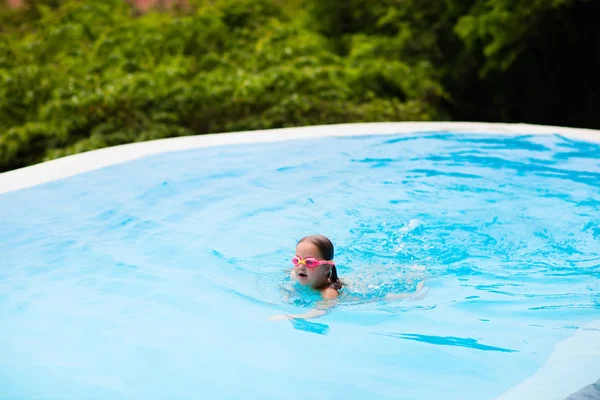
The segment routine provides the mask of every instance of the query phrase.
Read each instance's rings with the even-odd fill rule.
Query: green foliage
[[[511,114],[502,85],[490,86],[490,82],[508,80],[516,70],[531,71],[522,60],[534,39],[539,38],[549,17],[587,0],[429,0],[192,0],[193,11],[137,14],[125,0],[44,0],[28,2],[29,6],[16,11],[0,7],[0,172],[73,153],[131,142],[186,135],[304,125],[375,121],[431,120],[480,115],[477,107],[499,105],[492,119]]]
[[[120,0],[96,0],[83,2],[74,0],[23,11],[29,18],[29,30],[9,30],[0,37],[0,169],[5,170],[73,153],[130,142],[202,133],[356,121],[427,120],[437,117],[437,111],[430,104],[431,99],[442,92],[438,83],[430,77],[431,69],[425,64],[410,65],[384,57],[375,58],[368,52],[374,45],[367,40],[357,41],[357,50],[345,57],[335,54],[325,36],[294,22],[293,14],[277,0],[198,1],[199,7],[187,15],[151,13],[136,18],[128,5]]]
[[[488,61],[486,68],[494,68],[507,69],[527,46],[527,39],[536,33],[536,29],[548,11],[572,5],[576,0],[539,0],[531,1],[509,0],[488,0],[477,2],[468,14],[461,16],[456,25],[455,31],[470,49],[483,45],[483,51]]]

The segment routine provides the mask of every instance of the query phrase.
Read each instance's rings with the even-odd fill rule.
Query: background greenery
[[[0,172],[74,153],[124,143],[184,135],[278,127],[350,122],[425,120],[473,120],[535,123],[600,128],[600,27],[600,1],[577,0],[195,0],[189,9],[139,14],[123,0],[31,0],[25,8],[15,10],[0,6]]]

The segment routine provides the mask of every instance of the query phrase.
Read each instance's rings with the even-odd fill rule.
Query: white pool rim
[[[263,143],[329,137],[339,137],[365,135],[383,135],[431,132],[468,133],[499,135],[550,135],[555,134],[583,141],[600,142],[600,130],[521,124],[486,123],[470,122],[390,122],[388,123],[368,123],[325,125],[202,135],[181,137],[134,143],[100,149],[68,156],[0,174],[0,194],[25,188],[140,158],[148,155],[199,148],[240,144]]]
[[[330,137],[403,134],[430,132],[471,133],[497,135],[559,135],[577,140],[600,143],[600,130],[584,129],[539,125],[467,122],[392,122],[388,123],[368,123],[327,125],[190,136],[134,143],[81,153],[0,174],[0,194],[14,191],[155,154],[216,146],[273,142]],[[600,378],[600,319],[575,331],[574,335],[558,343],[544,365],[534,374],[502,395],[497,400],[561,400]]]

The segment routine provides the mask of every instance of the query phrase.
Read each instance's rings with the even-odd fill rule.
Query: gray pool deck
[[[575,393],[564,400],[581,400],[600,399],[600,378],[598,381],[585,387],[576,393]]]

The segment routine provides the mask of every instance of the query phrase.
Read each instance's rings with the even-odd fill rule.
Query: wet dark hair
[[[333,260],[334,256],[334,247],[332,242],[326,237],[322,235],[312,235],[304,237],[297,243],[307,242],[312,244],[318,249],[324,260],[328,261]],[[340,290],[343,285],[338,277],[337,272],[335,264],[331,269],[329,276],[330,286],[336,290]]]

